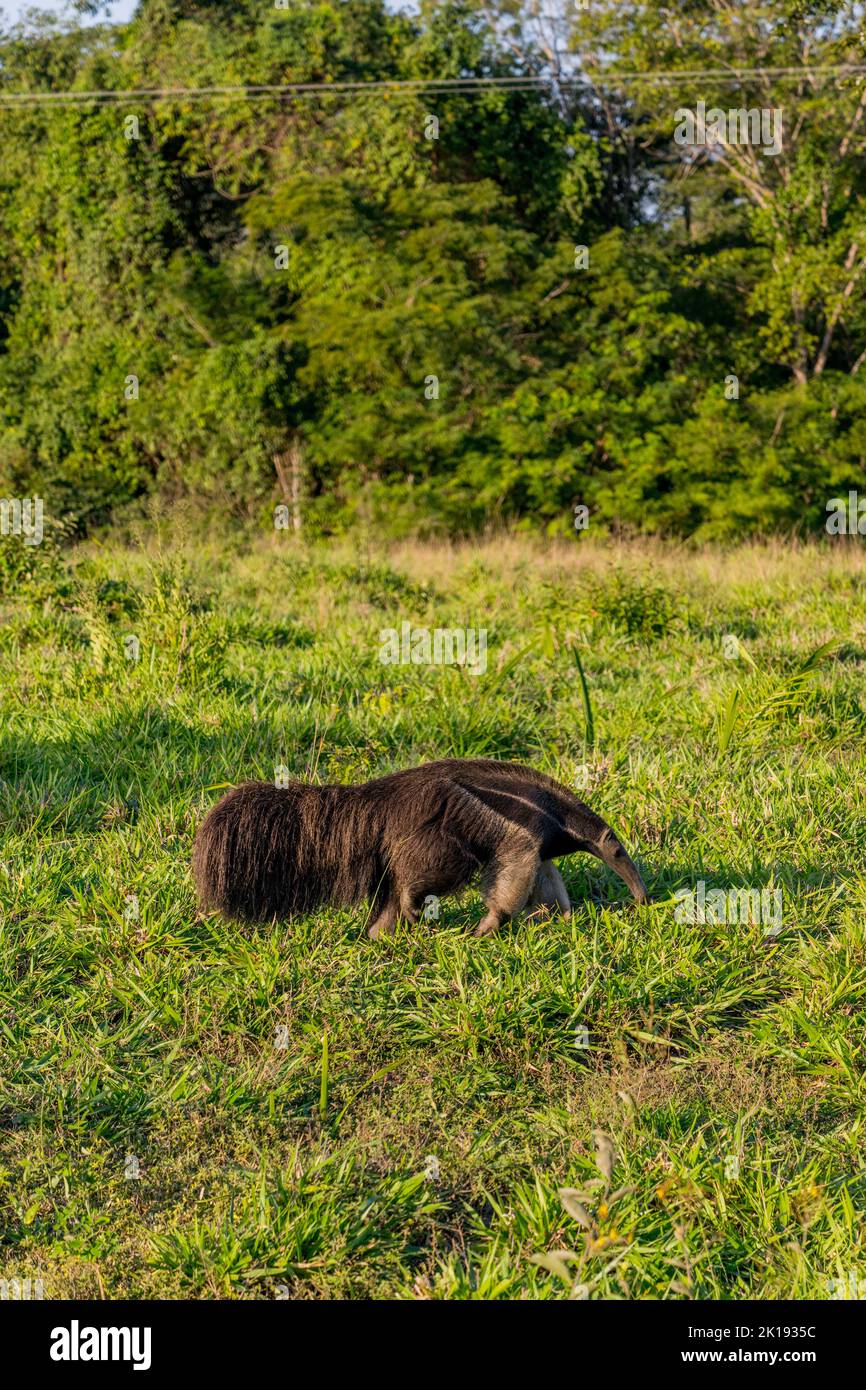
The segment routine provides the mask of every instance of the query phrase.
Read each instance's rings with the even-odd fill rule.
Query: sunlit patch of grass
[[[826,1297],[831,1279],[866,1273],[862,1145],[866,976],[866,753],[860,657],[866,638],[866,559],[855,549],[670,552],[649,543],[621,549],[621,582],[606,548],[503,538],[473,548],[403,543],[389,553],[210,537],[173,544],[169,533],[159,546],[88,545],[19,574],[4,600],[0,751],[0,1212],[3,1274],[44,1279],[46,1296],[129,1297],[673,1298]],[[637,910],[598,861],[577,855],[561,865],[576,907],[572,919],[518,923],[483,943],[470,936],[481,906],[475,890],[442,904],[439,920],[370,944],[363,908],[245,931],[195,910],[188,865],[194,827],[223,786],[285,766],[308,780],[356,780],[443,754],[523,759],[581,787],[639,860],[655,901]],[[379,631],[400,622],[487,627],[487,671],[381,663]],[[678,921],[675,895],[696,885],[781,890],[782,929],[768,938],[765,923]],[[616,1155],[609,1173],[599,1163],[598,1132]]]

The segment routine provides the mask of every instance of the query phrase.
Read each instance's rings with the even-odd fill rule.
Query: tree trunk
[[[290,509],[293,530],[299,533],[302,525],[301,503],[302,452],[301,443],[294,438],[286,451],[274,453],[273,460],[282,494]]]

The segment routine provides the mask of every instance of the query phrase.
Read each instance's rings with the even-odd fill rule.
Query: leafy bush
[[[680,605],[676,597],[663,586],[619,570],[599,588],[593,591],[591,598],[591,611],[616,630],[624,633],[628,636],[646,639],[662,637],[670,631],[680,616]]]

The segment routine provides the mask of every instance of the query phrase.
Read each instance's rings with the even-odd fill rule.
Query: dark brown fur
[[[487,912],[476,932],[486,934],[528,905],[543,909],[570,910],[565,888],[552,859],[580,850],[595,854],[625,881],[637,901],[645,901],[646,891],[638,871],[610,828],[568,789],[530,768],[496,761],[445,759],[354,786],[293,784],[284,788],[252,781],[231,791],[209,812],[197,833],[192,863],[201,905],[242,921],[260,921],[307,913],[324,904],[349,906],[369,900],[376,914],[370,936],[393,931],[398,917],[417,921],[427,895],[440,897],[461,889],[480,871]]]

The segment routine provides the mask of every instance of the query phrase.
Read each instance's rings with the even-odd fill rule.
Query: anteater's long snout
[[[562,808],[564,821],[568,832],[573,838],[575,848],[594,854],[625,882],[636,901],[640,903],[648,902],[648,892],[637,867],[625,850],[610,826],[586,805],[571,794],[572,798],[567,806]]]
[[[648,901],[648,893],[638,868],[626,852],[614,833],[609,827],[605,827],[598,839],[592,846],[592,852],[625,882],[637,902],[643,903]]]

